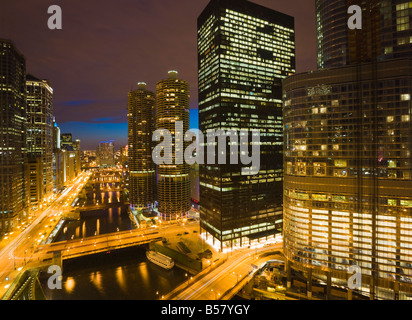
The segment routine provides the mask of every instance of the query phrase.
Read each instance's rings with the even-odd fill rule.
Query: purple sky
[[[54,99],[56,120],[64,132],[73,132],[74,138],[82,140],[82,149],[94,149],[101,140],[117,139],[117,146],[127,144],[127,92],[136,88],[136,83],[142,81],[148,83],[148,88],[154,91],[156,82],[166,77],[169,70],[178,70],[181,78],[187,80],[191,86],[191,108],[197,108],[197,57],[196,34],[197,18],[207,4],[209,0],[63,0],[0,0],[0,38],[11,39],[26,57],[27,63],[27,71],[37,77],[50,80],[55,91]],[[297,71],[301,72],[316,69],[315,15],[314,0],[252,0],[257,3],[295,17],[296,29],[297,63]],[[63,30],[51,30],[47,29],[48,7],[55,4],[60,5],[63,12]]]

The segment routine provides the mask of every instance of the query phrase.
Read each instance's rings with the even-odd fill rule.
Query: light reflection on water
[[[96,258],[84,259],[79,260],[75,266],[70,266],[64,270],[62,290],[49,290],[47,286],[47,273],[42,273],[41,280],[43,290],[48,300],[155,300],[161,295],[166,294],[185,281],[185,276],[186,272],[176,267],[169,271],[163,269],[146,260],[145,248],[141,247],[128,250],[128,251],[119,255]]]
[[[184,281],[186,272],[176,267],[168,271],[148,261],[145,253],[146,247],[138,247],[115,253],[84,258],[76,260],[69,266],[64,266],[62,290],[49,290],[47,286],[48,273],[42,272],[41,281],[44,292],[48,300],[154,300],[168,293]],[[62,241],[90,237],[96,234],[104,234],[130,230],[135,228],[128,215],[126,207],[119,203],[118,207],[94,211],[84,215],[80,221],[69,221],[64,226],[65,232],[61,232],[55,241]],[[108,192],[90,195],[88,204],[98,201],[102,203],[108,203],[110,198],[112,202],[120,202],[121,196],[120,192]]]

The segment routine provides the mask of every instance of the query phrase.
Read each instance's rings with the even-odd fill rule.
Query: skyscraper
[[[128,155],[130,198],[131,207],[136,209],[149,207],[153,206],[156,201],[156,178],[156,166],[152,158],[153,147],[152,136],[156,126],[156,98],[154,93],[147,90],[145,83],[138,83],[138,89],[128,93],[128,139],[129,143],[128,150]]]
[[[27,101],[27,136],[28,158],[30,163],[37,163],[39,158],[40,171],[35,172],[30,169],[32,178],[38,175],[34,180],[40,181],[41,185],[37,188],[40,192],[35,196],[30,196],[31,206],[37,208],[39,204],[46,197],[51,195],[53,191],[53,100],[53,90],[47,81],[36,78],[31,75],[27,75],[26,79]],[[29,182],[34,186],[34,181]]]
[[[18,225],[19,219],[23,219],[27,217],[27,191],[25,181],[25,177],[27,166],[26,117],[26,68],[24,56],[19,52],[11,41],[0,39],[0,233],[8,232]]]
[[[287,259],[287,271],[296,270],[308,278],[308,293],[310,297],[313,278],[327,282],[327,296],[331,295],[331,284],[348,287],[349,268],[355,266],[361,269],[362,280],[357,291],[372,298],[402,299],[412,292],[412,249],[412,162],[411,158],[412,144],[411,108],[412,82],[412,56],[410,37],[412,29],[409,2],[391,1],[349,1],[338,7],[331,5],[337,1],[319,0],[317,4],[319,22],[326,27],[317,35],[324,44],[319,49],[319,71],[292,76],[284,81],[285,172],[284,195],[284,252]],[[347,30],[344,35],[337,31],[346,28],[347,20],[336,19],[325,24],[325,20],[332,16],[344,17],[348,4],[361,4],[364,9],[364,26],[362,30]],[[349,52],[346,58],[331,58]],[[347,49],[335,51],[335,45]],[[348,299],[353,294],[348,289]]]
[[[201,226],[222,248],[248,244],[255,240],[279,233],[282,227],[282,183],[283,175],[282,152],[283,137],[282,114],[282,80],[295,72],[295,45],[294,18],[245,0],[238,1],[212,0],[198,18],[198,46],[199,112],[200,128],[205,135],[208,130],[220,129],[225,131],[245,129],[249,131],[259,129],[261,138],[261,160],[259,173],[254,176],[241,176],[242,165],[214,165],[208,164],[200,166],[200,204]]]
[[[158,210],[164,219],[173,219],[184,214],[188,213],[191,207],[190,184],[190,167],[184,160],[181,164],[176,161],[176,153],[185,151],[178,149],[187,144],[179,140],[179,134],[184,136],[189,129],[189,85],[186,81],[179,79],[177,71],[169,71],[169,78],[158,82],[156,95],[157,113],[156,119],[157,121],[156,130],[166,130],[172,134],[173,138],[172,143],[173,155],[170,160],[172,164],[161,164],[157,166],[157,173],[158,177],[157,186]],[[177,122],[183,123],[182,132],[175,131]]]
[[[319,69],[341,66],[356,63],[375,61],[397,58],[408,57],[412,49],[412,33],[410,15],[410,2],[401,0],[397,1],[391,0],[316,0],[318,57],[318,65]],[[347,12],[350,5],[358,5],[363,9],[362,16],[362,29],[353,31],[348,28],[347,22],[349,17]]]

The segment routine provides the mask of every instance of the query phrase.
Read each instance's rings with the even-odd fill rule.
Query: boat
[[[174,267],[175,263],[173,259],[162,254],[154,251],[147,251],[146,254],[148,260],[153,263],[167,270],[171,270]]]

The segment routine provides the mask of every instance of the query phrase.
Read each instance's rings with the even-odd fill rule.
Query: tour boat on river
[[[171,270],[174,267],[175,263],[173,259],[162,254],[157,252],[151,251],[147,251],[146,254],[148,260],[153,263],[167,270]]]

